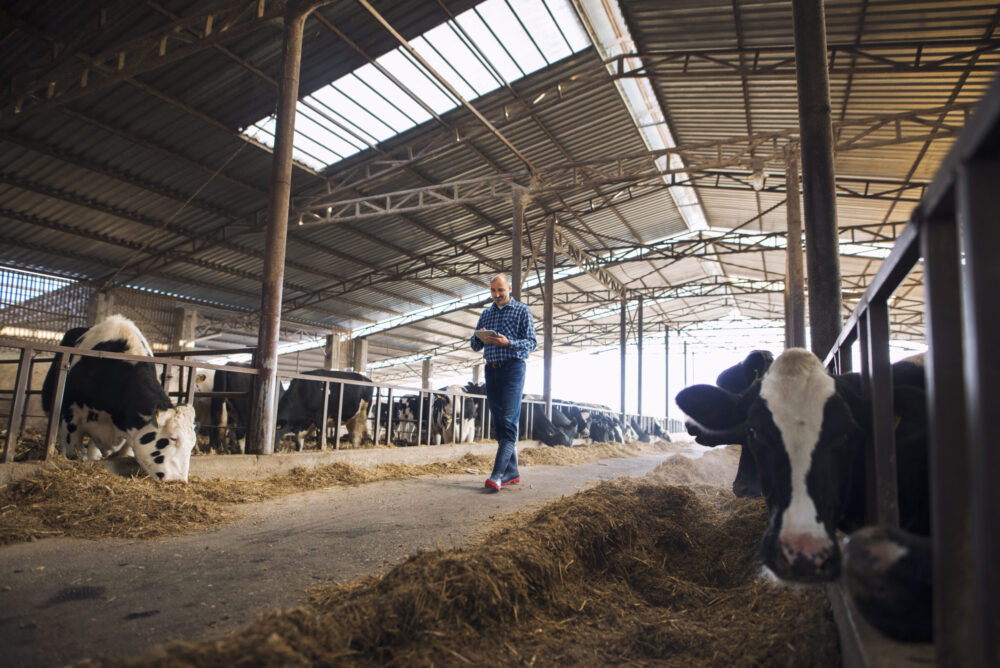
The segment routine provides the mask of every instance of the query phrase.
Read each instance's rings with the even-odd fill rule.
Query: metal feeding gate
[[[868,514],[871,522],[899,525],[889,339],[888,299],[922,256],[925,302],[927,395],[934,595],[934,628],[936,661],[938,666],[998,666],[1000,657],[1000,421],[990,412],[1000,404],[1000,313],[994,291],[1000,288],[1000,79],[996,79],[943,162],[903,233],[848,321],[825,362],[836,372],[851,371],[850,346],[859,341],[862,380],[871,390],[875,444],[868,462]],[[865,664],[864,648],[856,648]]]

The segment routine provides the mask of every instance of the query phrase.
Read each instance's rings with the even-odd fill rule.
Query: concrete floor
[[[205,640],[245,625],[264,612],[296,605],[310,585],[344,583],[385,571],[419,549],[456,546],[485,534],[507,513],[533,508],[606,479],[647,474],[669,455],[664,454],[604,461],[571,467],[522,467],[523,483],[496,494],[485,493],[482,475],[459,475],[379,482],[352,488],[337,488],[298,494],[248,507],[242,520],[205,532],[171,538],[139,541],[116,539],[94,541],[60,538],[0,547],[0,666],[58,666],[91,657],[122,658],[136,655],[170,639]]]

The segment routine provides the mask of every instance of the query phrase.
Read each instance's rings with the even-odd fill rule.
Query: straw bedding
[[[380,480],[412,478],[422,475],[444,475],[468,472],[486,474],[492,467],[493,457],[467,455],[459,459],[422,465],[387,464],[366,468],[337,463],[315,468],[300,468],[259,481],[201,480],[194,478],[188,483],[153,481],[144,476],[120,477],[85,462],[57,459],[33,476],[0,488],[0,545],[53,536],[68,536],[84,538],[147,538],[179,534],[217,525],[237,516],[239,504],[263,501],[294,493],[337,486],[357,485]],[[521,452],[522,465],[572,465],[605,458],[659,452],[669,445],[603,443],[573,448],[529,448]]]
[[[435,665],[596,665],[619,664],[670,666],[839,665],[837,642],[825,599],[819,591],[802,592],[765,585],[757,576],[755,549],[767,519],[760,502],[734,499],[728,492],[706,487],[700,492],[650,481],[614,481],[561,500],[470,547],[418,553],[383,576],[351,586],[314,588],[303,607],[262,616],[256,623],[213,643],[165,645],[150,655],[121,664],[132,666],[338,665],[430,666]]]

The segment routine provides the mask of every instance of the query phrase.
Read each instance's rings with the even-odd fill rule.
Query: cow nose
[[[831,557],[833,553],[833,544],[827,537],[798,533],[783,535],[780,540],[781,552],[790,566],[795,566],[811,568],[819,571],[831,566]]]

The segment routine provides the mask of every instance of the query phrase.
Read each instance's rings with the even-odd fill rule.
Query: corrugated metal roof
[[[239,136],[244,126],[274,111],[282,41],[281,21],[268,22],[173,62],[60,104],[14,114],[15,92],[37,77],[168,27],[175,18],[204,14],[205,3],[175,0],[151,5],[115,4],[101,27],[93,2],[14,0],[3,8],[12,29],[0,41],[4,80],[11,82],[0,107],[0,263],[103,282],[109,279],[228,307],[239,315],[259,308],[271,152]],[[827,37],[832,51],[831,102],[837,135],[838,214],[840,227],[903,221],[951,143],[951,136],[997,71],[997,7],[993,2],[827,0]],[[511,267],[511,200],[504,198],[299,228],[293,219],[288,237],[284,294],[290,323],[319,335],[333,327],[351,329],[455,302],[452,311],[368,337],[372,362],[434,351],[442,366],[467,364],[476,357],[461,346],[479,311],[455,299],[486,299],[488,278]],[[753,133],[780,132],[780,138],[756,150],[760,156],[797,135],[791,4],[785,0],[738,2],[727,0],[629,0],[620,6],[674,138],[681,146]],[[538,191],[528,205],[524,257],[535,255],[527,275],[540,276],[544,222],[553,215],[569,240],[608,265],[610,274],[634,291],[710,285],[746,279],[781,279],[785,254],[780,248],[714,255],[716,245],[684,246],[685,223],[662,181],[648,174],[635,180]],[[475,101],[473,106],[541,172],[567,163],[634,155],[646,151],[634,122],[594,48],[585,50]],[[324,175],[296,167],[292,180],[296,202],[331,191],[346,199],[516,172],[527,186],[526,164],[466,109],[458,108],[339,163]],[[319,9],[307,20],[300,95],[310,92],[399,45],[389,34],[353,2],[338,0]],[[781,233],[785,228],[784,165],[768,162],[763,191],[748,188],[749,165],[690,171],[710,229]],[[707,296],[668,296],[646,300],[646,327],[663,329],[728,316],[734,305],[748,317],[781,317],[782,295],[718,290]],[[578,274],[557,284],[556,343],[581,340],[569,327],[596,305],[589,298],[609,291],[561,253],[556,268]],[[473,0],[432,3],[385,1],[372,3],[408,39],[475,5]],[[876,271],[880,261],[847,256],[841,258],[847,301]],[[892,318],[900,332],[917,335],[921,291],[909,288]],[[601,318],[588,343],[613,343],[618,314]],[[898,201],[860,196],[882,183],[884,188],[917,185]],[[947,106],[949,111],[878,125],[871,118]],[[237,330],[205,343],[214,347],[253,341]],[[897,61],[899,72],[868,72],[872,56]],[[954,55],[949,65],[908,72],[919,50],[923,64]],[[714,157],[713,150],[693,149],[684,154],[689,165]],[[301,351],[295,363],[322,361],[322,353]],[[611,260],[641,250],[643,259]],[[385,376],[418,372],[379,370]]]

